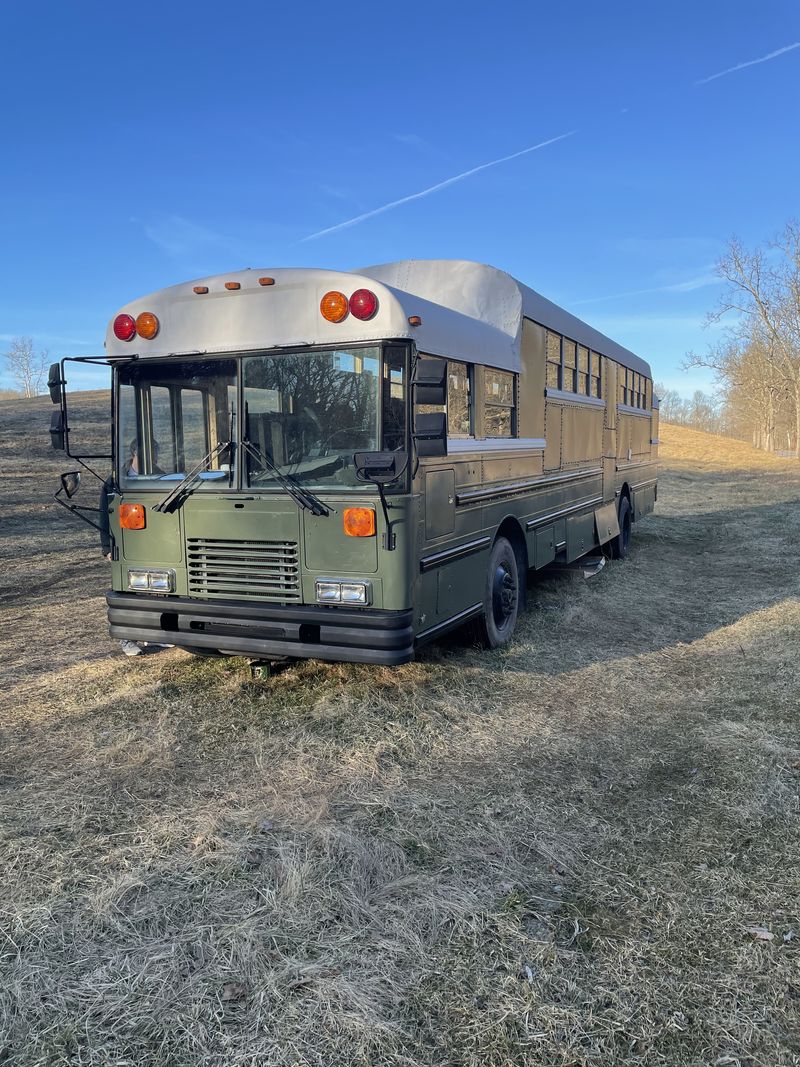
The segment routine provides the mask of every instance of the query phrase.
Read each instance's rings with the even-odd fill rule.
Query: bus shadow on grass
[[[527,606],[520,615],[511,644],[495,651],[481,650],[466,627],[441,637],[436,643],[419,650],[418,657],[423,662],[468,660],[491,669],[557,674],[696,641],[751,614],[800,595],[800,579],[789,561],[800,536],[800,508],[794,500],[757,507],[721,510],[682,516],[655,516],[636,530],[630,555],[626,561],[609,560],[595,576],[585,579],[581,569],[548,568],[528,574]]]

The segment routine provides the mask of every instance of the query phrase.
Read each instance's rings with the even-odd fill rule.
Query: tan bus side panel
[[[600,463],[602,455],[604,408],[565,404],[562,408],[561,433],[561,464],[563,468],[586,463]]]
[[[651,451],[650,440],[651,428],[650,419],[638,416],[619,413],[617,420],[617,457],[622,462],[648,459]]]
[[[639,489],[634,489],[633,494],[633,512],[635,520],[637,521],[654,510],[655,502],[655,494],[656,488],[654,484],[650,484]]]
[[[651,458],[655,461],[658,457],[659,422],[659,412],[658,408],[653,408],[651,415]]]
[[[518,390],[518,435],[523,438],[545,438],[545,379],[546,365],[545,344],[546,332],[545,328],[525,318],[523,322],[521,353],[521,371]]]
[[[546,446],[544,454],[544,471],[550,471],[560,470],[561,465],[562,410],[558,401],[545,400],[545,432]]]

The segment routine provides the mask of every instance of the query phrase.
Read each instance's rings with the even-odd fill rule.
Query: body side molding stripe
[[[483,607],[482,603],[477,603],[446,620],[424,631],[420,632],[417,636],[417,641],[430,639],[450,628],[454,627],[473,616],[481,612]]]
[[[542,487],[574,481],[603,474],[603,468],[594,468],[589,470],[576,471],[565,475],[561,474],[501,485],[485,487],[456,493],[456,504],[460,505],[491,498],[511,495]]]
[[[425,572],[454,560],[462,558],[480,550],[491,543],[491,536],[485,536],[451,548],[442,550],[431,554],[420,559],[420,571]]]
[[[565,516],[573,512],[592,507],[603,502],[603,497],[602,496],[578,503],[540,517],[526,521],[526,530],[530,530],[545,523]]]

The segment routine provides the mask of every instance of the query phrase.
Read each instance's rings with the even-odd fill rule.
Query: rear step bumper
[[[203,601],[181,597],[162,597],[107,591],[106,596],[111,637],[123,640],[171,644],[181,647],[224,651],[239,655],[266,659],[285,656],[394,666],[413,659],[414,641],[411,610],[397,611],[340,609],[315,606],[287,606],[236,600]]]

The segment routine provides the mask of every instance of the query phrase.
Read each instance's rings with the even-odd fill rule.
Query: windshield
[[[192,483],[191,492],[252,487],[284,492],[287,477],[307,488],[365,489],[355,478],[354,452],[405,449],[407,440],[407,348],[401,344],[374,346],[155,362],[141,360],[119,367],[117,464],[122,487],[168,491],[200,465],[200,473]],[[240,386],[244,400],[243,427],[238,428],[237,407]],[[233,440],[235,448],[217,448]]]
[[[243,375],[246,437],[256,452],[247,459],[250,486],[275,484],[276,475],[270,463],[299,483],[321,487],[358,488],[353,461],[353,453],[381,449],[381,396],[383,392],[383,435],[387,448],[402,448],[405,439],[404,350],[387,348],[384,366],[384,387],[381,391],[381,351],[380,347],[265,355],[243,359]],[[259,462],[260,455],[270,462]]]
[[[236,360],[219,359],[163,364],[133,363],[120,368],[119,403],[119,475],[122,486],[157,487],[179,482],[211,452],[232,439],[236,432]],[[199,476],[198,489],[228,487],[234,483],[235,473],[229,448],[221,448]]]

